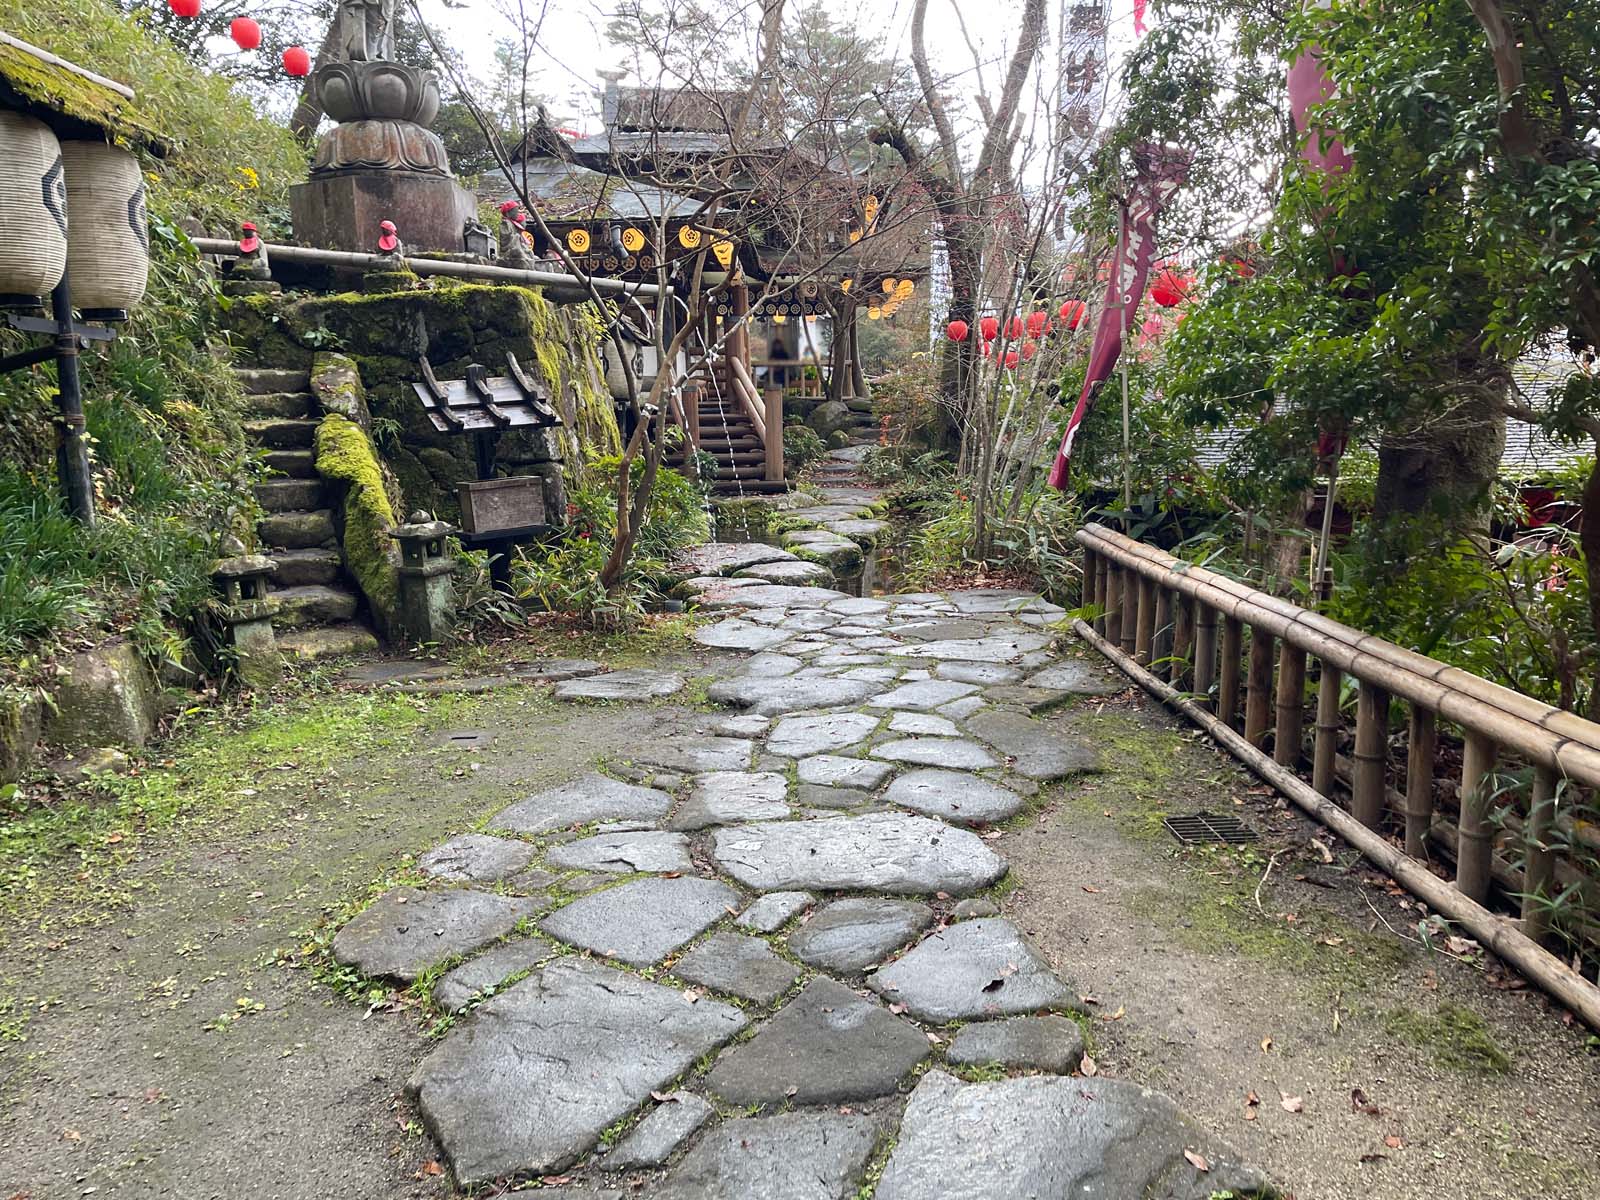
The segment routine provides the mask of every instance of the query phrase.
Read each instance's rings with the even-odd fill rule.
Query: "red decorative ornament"
[[[253,19],[246,17],[237,17],[230,23],[229,32],[231,38],[241,51],[251,51],[258,48],[263,40],[260,25]]]
[[[1006,351],[1004,362],[1005,368],[1009,370],[1015,370],[1020,360],[1019,354],[1016,350]]]
[[[199,15],[201,8],[201,0],[168,0],[168,5],[171,11],[180,18],[191,19]]]
[[[382,220],[380,224],[380,236],[377,243],[379,251],[385,253],[392,253],[399,247],[399,241],[395,224],[389,220]]]
[[[992,342],[998,335],[999,323],[996,317],[988,316],[981,319],[979,324],[980,334],[985,342]]]
[[[1048,320],[1048,315],[1041,311],[1036,311],[1029,314],[1026,320],[1026,327],[1029,338],[1038,338],[1044,333]]]
[[[957,342],[964,342],[968,338],[970,330],[967,322],[957,319],[950,322],[947,327],[947,336],[950,341]]]
[[[310,54],[301,46],[292,46],[284,51],[282,59],[284,69],[287,74],[293,77],[305,77],[310,73],[311,65]]]
[[[985,358],[991,358],[993,355],[993,350],[992,346],[989,342],[985,342],[981,348],[981,355]]]
[[[259,249],[261,245],[256,225],[250,222],[244,222],[241,226],[241,237],[238,243],[238,247],[241,253],[250,254]]]
[[[1024,361],[1032,359],[1036,354],[1038,350],[1037,344],[1031,340],[1022,345],[1021,356]]]
[[[1063,303],[1059,310],[1059,315],[1062,322],[1070,331],[1078,328],[1086,312],[1086,306],[1082,300],[1068,300]]]
[[[1185,298],[1190,284],[1189,279],[1168,267],[1160,272],[1150,289],[1151,298],[1159,306],[1165,308],[1175,307]]]
[[[1006,328],[1006,333],[1009,340],[1019,340],[1023,335],[1025,327],[1023,320],[1019,317],[1013,317],[1008,320]]]

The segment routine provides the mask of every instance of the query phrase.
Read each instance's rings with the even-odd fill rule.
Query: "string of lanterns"
[[[248,17],[237,17],[230,22],[229,36],[242,52],[254,51],[261,46],[263,38],[259,23]],[[303,47],[296,45],[288,47],[283,53],[282,64],[285,74],[300,79],[310,74],[311,67],[311,57]],[[198,17],[202,8],[202,0],[167,0],[170,11],[181,19],[190,20]]]

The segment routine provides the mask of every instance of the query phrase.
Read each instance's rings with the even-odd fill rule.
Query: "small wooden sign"
[[[458,483],[458,494],[463,530],[471,535],[523,530],[548,524],[545,504],[544,479],[535,475]]]

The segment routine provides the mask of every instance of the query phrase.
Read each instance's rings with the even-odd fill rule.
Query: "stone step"
[[[281,419],[247,420],[244,424],[247,436],[253,444],[273,449],[309,449],[313,444],[317,422],[313,420]]]
[[[343,587],[315,584],[275,589],[272,593],[281,603],[280,611],[273,619],[275,627],[294,628],[309,625],[329,625],[348,621],[357,612],[358,598],[355,592]]]
[[[846,407],[853,413],[871,415],[875,404],[872,400],[861,398],[852,398],[845,401]]]
[[[335,542],[336,534],[331,511],[325,510],[271,514],[258,522],[257,528],[259,539],[269,554],[276,549],[301,549],[321,546]]]
[[[342,574],[342,558],[337,550],[321,548],[274,550],[271,555],[279,566],[272,578],[274,588],[286,588],[316,584],[330,584],[336,582]]]
[[[309,479],[317,476],[314,451],[306,450],[273,450],[264,455],[265,465],[271,470],[285,476],[300,479]]]
[[[248,411],[257,418],[301,419],[310,417],[313,413],[314,399],[308,392],[272,392],[251,395],[247,403]]]
[[[287,629],[279,633],[276,638],[277,648],[285,655],[304,661],[311,661],[375,651],[379,646],[378,640],[371,630],[360,624],[352,622],[334,625]]]
[[[236,368],[235,373],[247,394],[255,395],[274,392],[295,392],[302,391],[309,387],[309,372],[296,370]]]
[[[720,495],[751,494],[780,494],[788,492],[789,484],[783,481],[766,481],[762,479],[719,479],[713,483],[712,491]]]
[[[268,513],[281,513],[294,511],[315,510],[324,507],[324,482],[317,478],[294,478],[278,480],[271,480],[255,485],[254,492],[259,503]]]

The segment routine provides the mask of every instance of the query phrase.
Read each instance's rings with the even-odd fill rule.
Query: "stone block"
[[[159,711],[159,690],[148,665],[129,643],[117,641],[73,656],[54,695],[54,710],[46,721],[44,732],[47,741],[68,749],[109,745],[135,749],[143,747],[154,731]]]

